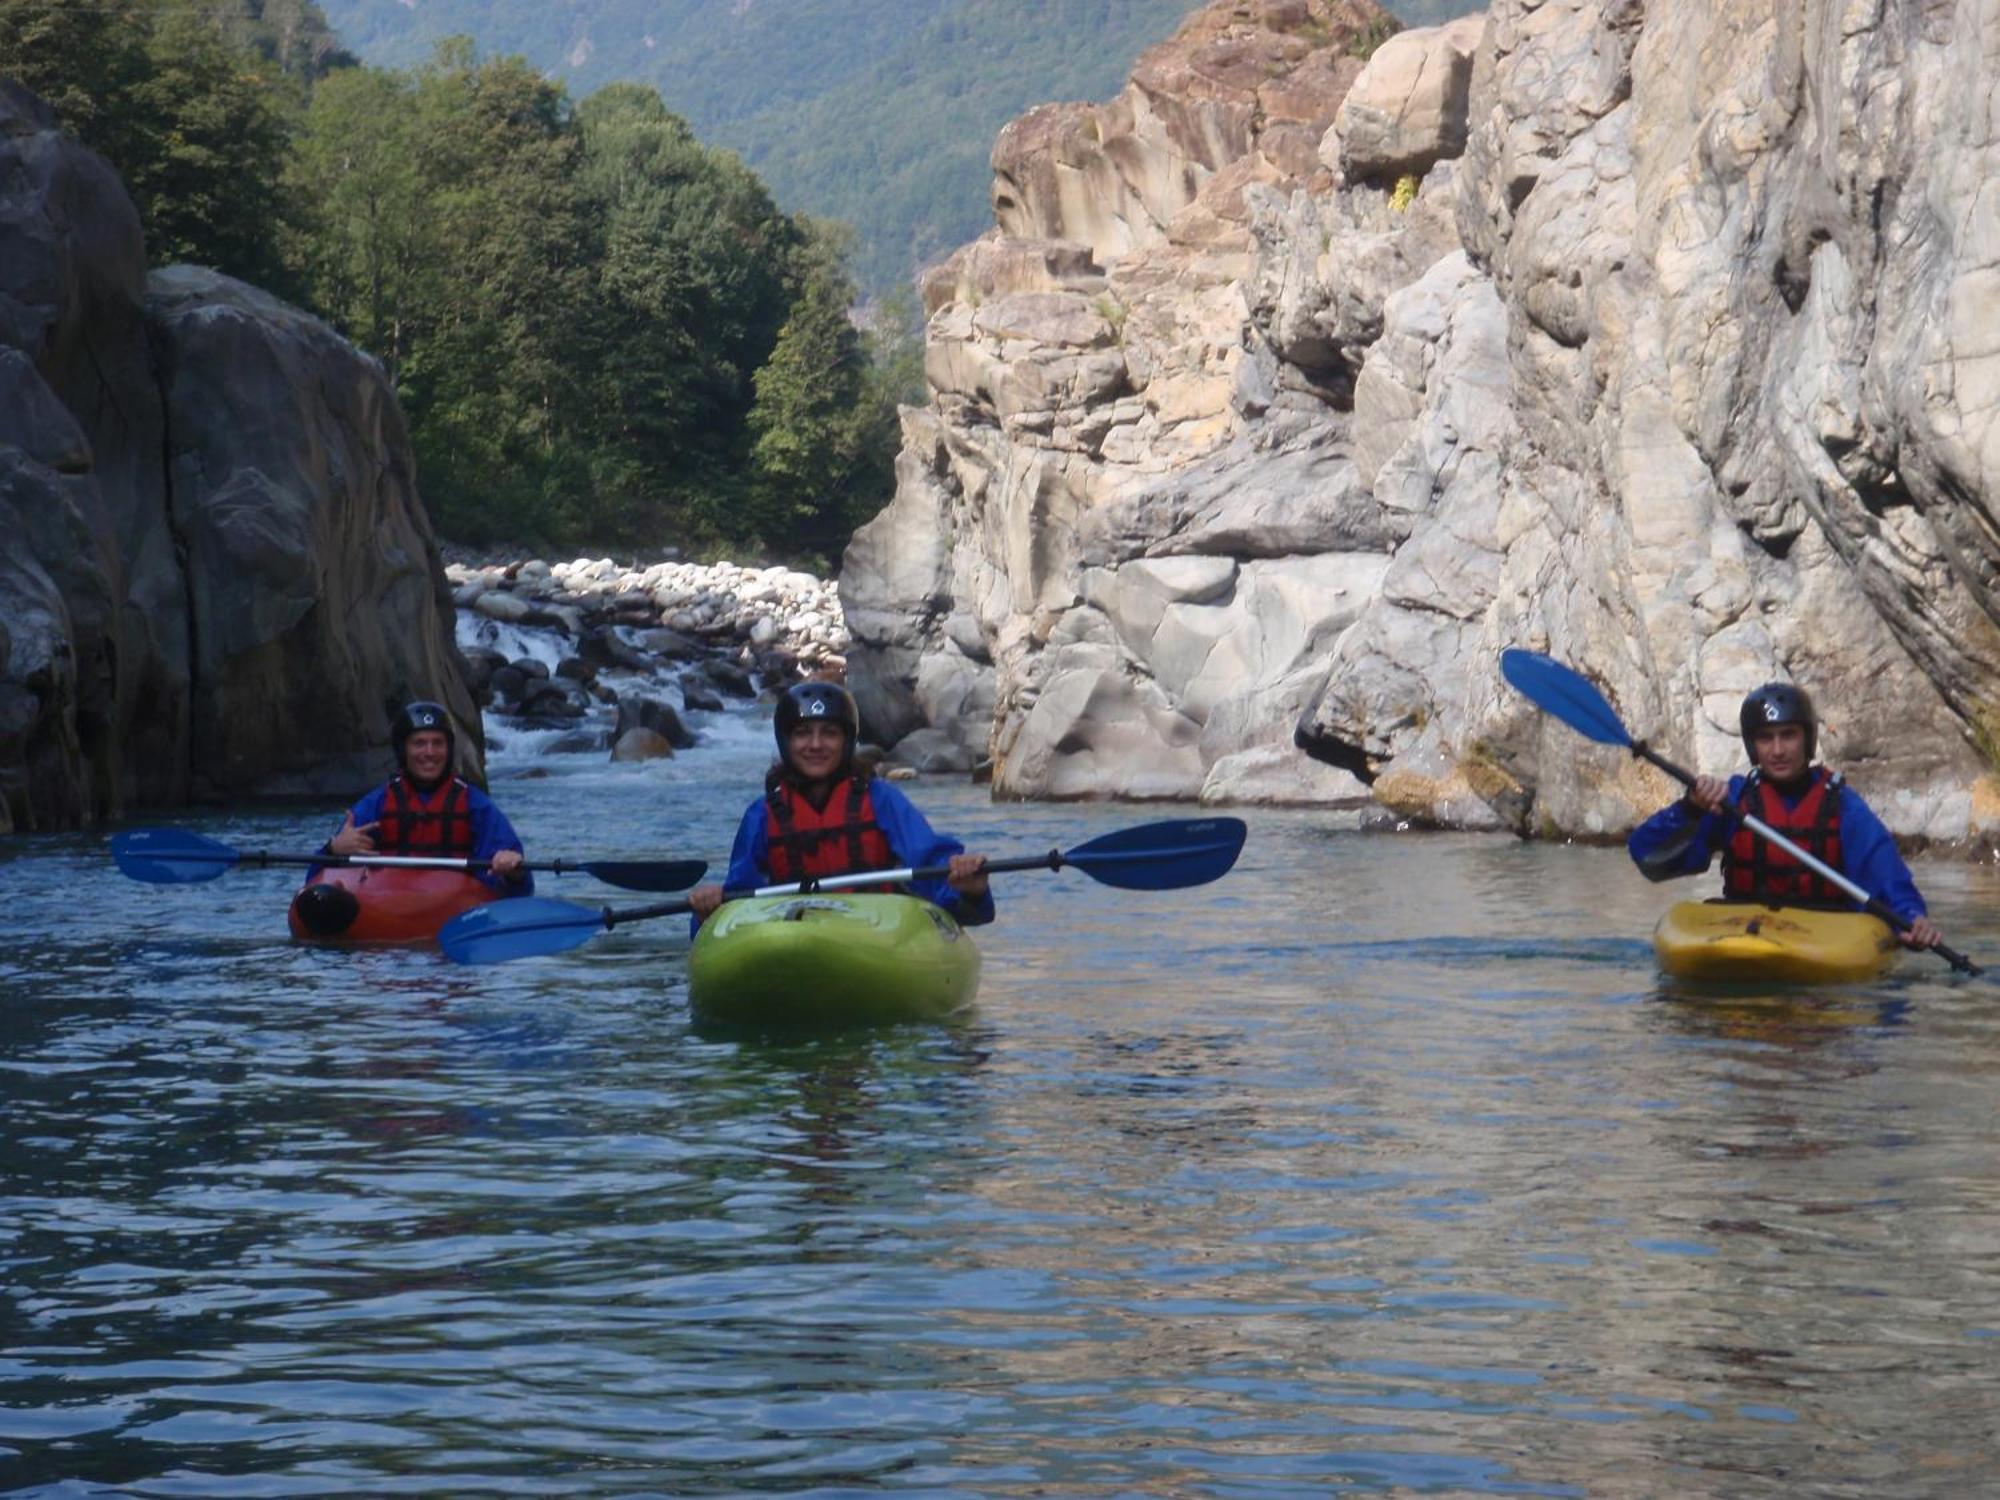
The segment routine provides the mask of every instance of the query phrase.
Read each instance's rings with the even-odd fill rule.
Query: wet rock
[[[530,682],[521,700],[521,709],[525,715],[545,719],[569,720],[582,717],[588,711],[588,698],[581,694],[551,681]]]
[[[629,762],[671,757],[674,753],[674,747],[667,737],[650,728],[634,727],[619,734],[612,746],[611,757],[614,762]]]
[[[487,682],[488,702],[517,703],[530,679],[516,667],[511,664],[494,669]]]
[[[505,623],[518,623],[527,619],[533,609],[529,602],[511,593],[488,590],[478,594],[470,606],[479,614]]]
[[[596,627],[586,632],[578,643],[577,654],[581,660],[600,670],[612,668],[635,672],[648,672],[653,664],[646,655],[629,644],[610,627]]]
[[[508,665],[507,659],[499,652],[476,647],[463,652],[467,670],[466,677],[468,687],[483,707],[493,696],[492,684],[496,673]]]
[[[749,673],[732,663],[712,658],[702,664],[702,669],[714,685],[724,693],[733,697],[747,699],[756,697],[756,689]]]
[[[656,732],[676,748],[683,749],[693,747],[697,737],[687,728],[671,705],[649,697],[629,695],[619,700],[614,738],[621,738],[631,729],[644,728]]]
[[[657,627],[641,631],[635,641],[639,648],[657,657],[677,661],[688,660],[697,655],[699,649],[693,641],[679,631],[665,627]]]
[[[927,728],[913,732],[897,742],[893,754],[894,763],[916,772],[931,774],[965,773],[971,771],[975,758],[971,751],[959,743],[949,731],[936,728]]]
[[[544,754],[573,754],[602,752],[611,746],[611,736],[605,730],[579,729],[565,733],[544,747]]]
[[[746,671],[776,680],[808,672],[820,676],[844,670],[843,654],[851,644],[834,582],[784,568],[749,568],[726,562],[698,566],[671,559],[623,568],[608,558],[551,563],[533,561],[477,565],[455,561],[446,575],[469,608],[493,592],[511,596],[528,608],[518,623],[554,625],[579,638],[574,654],[598,668],[650,674],[664,661],[689,661],[725,655]],[[520,613],[512,606],[500,607],[510,616]]]

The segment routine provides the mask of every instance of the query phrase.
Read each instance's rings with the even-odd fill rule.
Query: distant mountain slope
[[[1140,51],[1169,35],[1194,7],[1193,0],[321,0],[343,43],[370,63],[401,66],[421,61],[445,35],[469,34],[486,54],[519,53],[582,96],[611,81],[651,83],[704,141],[738,151],[786,207],[849,221],[859,230],[856,271],[863,284],[881,290],[903,281],[924,261],[979,233],[989,221],[987,159],[994,135],[1005,122],[1038,102],[1106,99],[1118,91]],[[1416,23],[1483,8],[1470,0],[1395,0],[1389,7]]]

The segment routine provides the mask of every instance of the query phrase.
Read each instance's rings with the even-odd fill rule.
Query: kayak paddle
[[[262,867],[281,865],[457,870],[474,876],[487,871],[486,861],[441,857],[277,853],[265,851],[244,851],[191,831],[157,827],[121,833],[111,839],[112,855],[122,873],[133,879],[156,884],[200,883],[212,880],[238,865]],[[569,861],[527,862],[526,870],[559,874],[582,872],[615,886],[642,891],[678,891],[692,886],[707,869],[704,861]]]
[[[1070,849],[1015,859],[988,861],[987,873],[1075,867],[1103,884],[1125,889],[1164,890],[1202,885],[1220,877],[1232,867],[1248,835],[1243,821],[1227,817],[1156,822],[1102,835]],[[569,951],[598,934],[629,922],[690,912],[687,899],[629,908],[593,908],[566,901],[529,897],[507,899],[466,911],[448,921],[438,933],[439,947],[456,963],[479,964]],[[875,871],[724,893],[725,899],[815,893],[946,877],[947,865]]]
[[[1500,661],[1503,678],[1532,702],[1593,741],[1625,748],[1691,789],[1696,779],[1692,773],[1659,755],[1643,741],[1633,739],[1597,688],[1580,674],[1545,655],[1516,648],[1502,651]],[[1761,820],[1725,802],[1722,813],[1747,827],[1850,896],[1855,902],[1902,934],[1912,925],[1855,882],[1806,851]],[[1956,970],[1969,974],[1981,974],[1981,967],[1941,942],[1932,949]]]

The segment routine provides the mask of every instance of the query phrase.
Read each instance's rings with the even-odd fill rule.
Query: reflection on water
[[[1992,1087],[2000,1045],[1994,993],[1911,959],[1881,985],[1811,994],[1698,994],[1659,981],[1645,937],[1663,898],[1609,852],[1457,837],[1356,837],[1261,813],[1238,873],[1203,891],[1120,894],[1071,874],[1009,877],[970,1025],[770,1042],[702,1037],[687,1024],[680,925],[635,923],[566,956],[470,972],[422,951],[326,952],[283,940],[284,878],[245,870],[198,888],[124,884],[90,839],[19,839],[0,847],[11,939],[0,958],[1,1473],[7,1493],[183,1495],[259,1493],[1310,1495],[1338,1492],[1576,1495],[1968,1494],[1988,1481],[2000,1408],[2000,1209]],[[583,766],[495,787],[540,853],[671,852],[720,859],[764,744],[738,728],[710,749],[650,767]],[[1010,854],[1070,843],[1157,811],[1009,806],[925,784],[921,800],[980,847]],[[1992,871],[1940,864],[1921,871],[1956,943],[2000,958]],[[196,821],[214,836],[269,847],[325,836],[323,807]]]

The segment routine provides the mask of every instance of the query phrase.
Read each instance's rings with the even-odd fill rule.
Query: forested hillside
[[[330,0],[337,28],[312,0],[0,0],[0,66],[54,103],[66,127],[113,162],[141,211],[151,261],[209,264],[306,305],[384,362],[409,419],[426,502],[449,537],[706,546],[828,557],[891,492],[896,402],[920,394],[919,352],[909,339],[908,272],[986,225],[987,153],[998,125],[1035,102],[1115,93],[1138,51],[1179,24],[1188,0]],[[856,331],[848,313],[865,289],[888,295],[874,335]],[[360,67],[355,51],[399,64]]]
[[[620,78],[651,84],[703,141],[738,151],[786,208],[843,220],[858,227],[856,270],[861,283],[878,291],[904,280],[922,263],[981,232],[989,221],[987,160],[993,137],[1006,120],[1041,102],[1106,99],[1118,91],[1140,51],[1174,31],[1195,0],[324,0],[342,42],[374,63],[419,63],[443,37],[464,32],[487,53],[519,53],[581,93]],[[1388,7],[1412,25],[1484,8],[1474,0],[1392,0]]]
[[[733,154],[709,148],[644,85],[610,85],[581,102],[518,58],[483,56],[461,38],[407,71],[346,66],[310,0],[121,0],[116,8],[53,0],[0,0],[0,68],[55,104],[66,127],[112,162],[138,207],[152,264],[186,261],[212,266],[305,304],[383,362],[410,422],[423,496],[445,535],[460,539],[695,545],[824,558],[889,494],[896,402],[914,383],[910,346],[857,332],[845,229],[782,211],[760,181]]]

